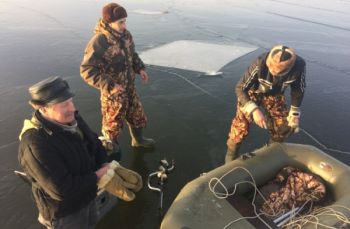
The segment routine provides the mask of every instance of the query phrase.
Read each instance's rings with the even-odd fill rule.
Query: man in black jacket
[[[305,84],[305,61],[300,57],[296,55],[293,49],[282,45],[274,46],[269,52],[260,55],[256,60],[254,60],[237,84],[235,91],[238,98],[236,115],[232,122],[231,128],[227,142],[227,152],[225,158],[225,163],[232,161],[238,156],[237,152],[244,138],[248,135],[250,123],[255,122],[259,127],[268,129],[271,135],[271,141],[279,142],[283,142],[287,136],[298,128],[300,116],[300,108],[304,94]],[[291,106],[288,112],[285,100],[284,92],[289,86],[291,89]]]
[[[48,228],[92,228],[97,219],[95,201],[98,179],[104,175],[108,169],[106,162],[106,152],[97,136],[87,125],[75,109],[72,98],[73,96],[66,81],[58,77],[51,77],[34,85],[29,88],[31,98],[30,103],[35,110],[31,120],[25,120],[20,139],[18,159],[32,184],[32,190],[39,213],[39,222],[43,224]]]

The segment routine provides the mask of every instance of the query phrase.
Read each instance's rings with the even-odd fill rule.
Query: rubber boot
[[[152,148],[154,147],[155,143],[154,139],[143,137],[143,128],[133,128],[129,127],[129,129],[132,141],[131,142],[131,146],[134,147]]]
[[[234,160],[238,157],[238,151],[240,147],[241,144],[239,143],[235,143],[231,140],[228,140],[227,143],[227,152],[225,158],[225,164],[226,164]]]

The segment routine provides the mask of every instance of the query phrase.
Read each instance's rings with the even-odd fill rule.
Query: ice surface
[[[139,9],[135,9],[137,10],[133,10],[132,12],[145,15],[159,15],[166,14],[169,12],[167,11],[163,11],[151,10]]]
[[[216,72],[228,63],[244,55],[257,49],[257,47],[241,43],[233,44],[218,44],[201,41],[179,40],[145,51],[140,54],[141,59],[147,64],[167,67],[171,67],[207,73],[212,72]]]

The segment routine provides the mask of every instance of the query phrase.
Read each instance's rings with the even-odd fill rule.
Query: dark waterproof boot
[[[132,141],[131,142],[131,146],[134,147],[140,147],[149,148],[153,148],[155,144],[155,142],[153,139],[149,138],[143,137],[143,128],[133,128],[129,127],[129,129]]]
[[[225,158],[225,164],[226,164],[234,160],[238,157],[238,151],[241,144],[239,143],[235,143],[231,140],[228,140],[227,145],[227,152]]]

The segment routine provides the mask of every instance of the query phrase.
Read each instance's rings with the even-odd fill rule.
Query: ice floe
[[[179,40],[155,48],[144,51],[139,55],[146,64],[183,69],[196,71],[214,75],[225,65],[234,60],[244,55],[257,49],[258,48],[244,43],[230,44],[220,44],[201,41]]]

